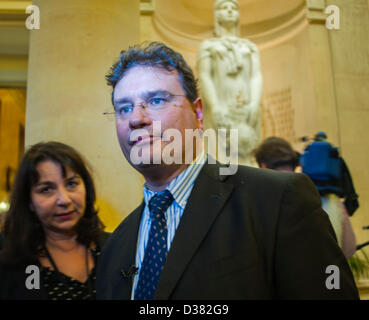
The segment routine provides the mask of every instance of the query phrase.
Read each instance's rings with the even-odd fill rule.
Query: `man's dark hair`
[[[58,142],[47,142],[33,145],[24,155],[17,172],[12,190],[10,202],[10,207],[7,213],[4,228],[4,250],[2,258],[3,262],[10,263],[17,263],[21,261],[28,261],[32,259],[37,259],[38,255],[43,254],[43,250],[45,243],[45,236],[43,227],[35,212],[30,208],[31,198],[31,188],[39,181],[39,175],[37,169],[37,165],[44,161],[50,160],[60,165],[64,177],[66,174],[66,168],[68,167],[80,176],[84,183],[86,191],[86,206],[84,214],[76,226],[77,236],[78,241],[86,246],[90,246],[91,243],[96,243],[103,230],[104,226],[98,216],[95,207],[96,194],[93,180],[89,170],[80,154],[73,148],[65,144]]]
[[[179,79],[185,92],[187,99],[192,103],[198,96],[196,81],[193,72],[184,59],[182,55],[160,42],[152,42],[148,44],[145,41],[144,43],[130,47],[126,50],[121,51],[119,60],[111,67],[110,71],[106,76],[107,83],[113,87],[112,98],[112,104],[113,102],[114,88],[119,80],[123,78],[126,72],[131,68],[137,66],[145,66],[162,68],[168,71],[176,70],[179,75]]]
[[[270,169],[277,169],[284,166],[290,166],[294,170],[298,164],[298,152],[294,151],[288,141],[282,138],[276,137],[269,137],[262,142],[257,149],[254,150],[253,153],[260,167],[263,162]]]

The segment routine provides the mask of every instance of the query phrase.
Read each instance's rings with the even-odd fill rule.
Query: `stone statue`
[[[216,129],[220,128],[233,129],[238,129],[238,136],[239,142],[238,153],[239,163],[255,165],[251,152],[259,142],[261,138],[260,104],[262,92],[262,79],[258,49],[255,44],[246,39],[239,38],[240,31],[239,14],[239,6],[237,0],[216,0],[214,7],[215,23],[214,33],[216,37],[204,41],[201,45],[198,55],[198,64],[199,80],[203,101],[207,112],[207,116],[210,120],[208,125]]]

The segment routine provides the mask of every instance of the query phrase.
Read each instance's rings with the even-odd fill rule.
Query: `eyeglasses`
[[[137,103],[127,102],[117,103],[114,107],[115,111],[111,112],[104,112],[103,115],[110,115],[115,114],[115,116],[124,119],[129,119],[135,107],[139,106],[143,108],[148,115],[152,115],[161,112],[165,111],[171,104],[175,97],[180,97],[178,96],[187,97],[184,95],[180,95],[174,94],[167,92],[159,92],[161,93],[156,93],[145,99],[141,102]]]

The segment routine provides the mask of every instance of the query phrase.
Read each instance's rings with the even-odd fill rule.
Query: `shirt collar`
[[[203,150],[199,155],[184,171],[170,182],[166,188],[173,196],[175,202],[183,209],[185,208],[189,194],[188,194],[187,190],[192,187],[201,169],[205,163],[207,156]],[[143,186],[143,191],[145,204],[148,205],[152,197],[158,193],[150,190],[146,187],[146,182]]]

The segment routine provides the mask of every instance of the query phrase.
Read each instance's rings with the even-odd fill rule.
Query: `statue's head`
[[[216,0],[214,6],[214,30],[215,36],[219,37],[222,36],[222,28],[234,28],[234,35],[239,37],[240,33],[239,10],[239,5],[237,0]]]

